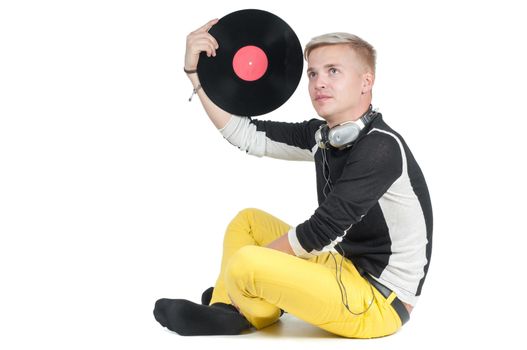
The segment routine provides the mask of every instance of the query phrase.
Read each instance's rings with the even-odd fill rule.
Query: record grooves
[[[300,82],[303,66],[302,48],[297,36],[287,23],[275,15],[265,11],[249,9],[231,13],[220,19],[218,23],[211,28],[209,32],[218,42],[219,48],[216,52],[216,57],[207,57],[205,52],[201,53],[197,69],[201,84],[205,92],[214,103],[229,113],[242,116],[256,116],[268,113],[276,109],[286,102],[294,92]]]

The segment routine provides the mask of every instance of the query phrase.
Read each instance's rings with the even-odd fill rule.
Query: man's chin
[[[331,114],[327,112],[323,111],[317,111],[318,116],[322,118],[327,121],[331,120]]]
[[[325,117],[329,115],[328,111],[320,108],[315,108],[316,113],[317,111],[318,116],[322,117],[322,118],[326,119],[327,118]]]
[[[318,112],[319,117],[320,117],[326,121],[326,122],[330,127],[330,128],[338,124],[338,122],[336,122],[336,120],[333,114],[319,113]]]

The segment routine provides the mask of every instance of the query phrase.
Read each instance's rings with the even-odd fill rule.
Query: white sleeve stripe
[[[233,115],[227,125],[223,128],[220,131],[225,138],[232,144],[249,153],[256,156],[263,156],[265,152],[265,133],[257,131],[255,125],[250,124],[249,118],[235,116]]]
[[[219,130],[225,139],[242,150],[252,155],[260,157],[264,156],[281,159],[290,160],[301,160],[314,161],[314,156],[312,151],[293,146],[280,142],[274,141],[267,137],[265,132],[257,130],[256,125],[252,124],[249,118],[235,116],[233,115],[227,124],[223,128]]]
[[[314,161],[314,156],[310,150],[303,149],[299,147],[288,145],[284,143],[274,141],[267,137],[266,138],[266,146],[265,155],[273,158],[289,160],[297,160]]]

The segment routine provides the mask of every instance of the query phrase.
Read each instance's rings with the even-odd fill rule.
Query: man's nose
[[[318,75],[315,79],[314,85],[315,89],[319,90],[321,89],[325,89],[327,85],[325,78],[320,75]]]

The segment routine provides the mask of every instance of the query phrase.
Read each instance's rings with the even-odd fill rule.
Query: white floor
[[[369,340],[351,339],[346,339],[332,334],[304,322],[286,313],[277,323],[265,329],[259,331],[253,330],[248,333],[238,336],[190,337],[182,337],[165,329],[161,332],[165,333],[158,336],[159,345],[167,346],[167,349],[176,344],[184,344],[201,348],[201,344],[213,344],[222,348],[230,348],[267,349],[274,346],[286,346],[289,348],[317,348],[324,345],[331,346],[358,346],[370,348],[374,348],[378,346],[382,348],[388,344],[400,342],[396,338],[402,337],[402,332],[394,335],[392,341],[389,337],[378,339]]]
[[[474,333],[470,327],[465,329],[465,334],[458,320],[452,322],[453,327],[447,324],[447,317],[440,315],[435,316],[431,314],[426,317],[416,316],[397,333],[391,336],[374,339],[349,339],[336,336],[318,328],[310,325],[286,313],[277,323],[263,330],[237,336],[187,337],[182,337],[165,329],[159,329],[155,338],[156,349],[172,349],[178,346],[200,348],[210,346],[223,349],[267,349],[275,347],[290,349],[319,349],[325,347],[333,349],[422,349],[445,349],[455,344],[456,348],[463,345],[480,344],[511,344],[516,343],[507,338],[502,340],[485,338],[483,334]]]

